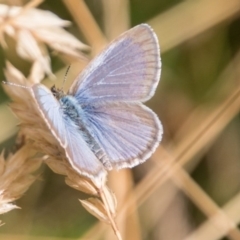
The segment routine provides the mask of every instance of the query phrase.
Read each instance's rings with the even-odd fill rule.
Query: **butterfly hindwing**
[[[132,167],[147,160],[157,147],[162,137],[162,126],[156,114],[147,107],[140,103],[133,103],[129,104],[125,103],[116,103],[102,104],[100,103],[93,108],[86,108],[85,112],[91,126],[90,130],[95,139],[108,156],[113,167],[117,169],[128,167]]]

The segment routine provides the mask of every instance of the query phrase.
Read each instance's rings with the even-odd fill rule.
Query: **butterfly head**
[[[51,91],[55,98],[58,99],[63,98],[61,97],[65,96],[65,94],[62,89],[55,88],[57,87],[54,85],[51,87]]]

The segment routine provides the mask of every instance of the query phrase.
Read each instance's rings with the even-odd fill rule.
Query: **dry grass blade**
[[[186,195],[190,197],[195,204],[210,218],[215,216],[213,223],[220,230],[224,229],[228,234],[228,238],[236,240],[240,239],[240,232],[235,224],[217,205],[200,187],[199,185],[192,180],[188,173],[183,170],[175,161],[163,148],[161,150],[164,155],[164,164],[167,169],[168,167],[168,173],[170,177],[179,188],[183,190]],[[158,159],[155,159],[155,163],[159,164]]]
[[[69,1],[67,0],[62,1],[65,3],[66,7],[67,7],[74,18],[79,28],[83,33],[92,49],[92,53],[93,57],[97,53],[105,46],[107,42],[99,27],[96,22],[84,1],[74,0]]]
[[[102,0],[103,9],[104,13],[103,15],[104,19],[104,30],[106,37],[107,35],[108,40],[112,40],[128,29],[129,29],[130,25],[130,18],[129,11],[130,13],[129,4],[130,6],[129,0],[114,1]],[[121,21],[118,20],[121,19]]]
[[[25,5],[23,10],[22,10],[21,14],[24,14],[25,11],[27,11],[32,8],[36,8],[38,6],[43,2],[45,1],[43,0],[33,0],[31,1],[30,1]]]
[[[161,52],[166,51],[197,35],[210,28],[231,17],[239,12],[240,8],[239,1],[237,0],[217,0],[207,1],[209,0],[193,1],[189,0],[183,2],[169,10],[150,20],[148,22],[153,28],[156,32],[159,37],[161,46]]]
[[[215,240],[220,239],[227,235],[227,230],[229,229],[224,228],[218,229],[220,228],[216,228],[215,224],[212,224],[212,222],[216,222],[216,221],[219,217],[217,213],[216,215],[209,219],[187,237],[186,236],[185,240]],[[240,223],[240,194],[237,194],[236,196],[232,198],[229,202],[222,207],[222,209],[228,217],[230,219],[234,222],[236,223],[236,225]]]

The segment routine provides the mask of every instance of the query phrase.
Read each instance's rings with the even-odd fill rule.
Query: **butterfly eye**
[[[54,84],[51,88],[51,91],[53,94],[56,93],[56,88]]]
[[[54,97],[58,97],[59,93],[58,89],[54,86],[56,85],[54,85],[51,87],[51,91],[54,96]]]
[[[60,98],[64,96],[64,92],[60,89],[56,88],[54,84],[51,88],[51,91],[54,97],[59,100]]]

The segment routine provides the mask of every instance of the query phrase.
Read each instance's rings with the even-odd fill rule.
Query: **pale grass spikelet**
[[[25,146],[19,149],[14,155],[10,155],[6,160],[3,155],[3,152],[0,156],[0,214],[3,214],[19,207],[11,203],[21,197],[35,180],[37,178],[33,174],[39,167],[42,161],[38,159],[31,159],[33,153],[29,145],[25,145]],[[1,226],[1,221],[0,224]]]
[[[114,194],[105,184],[105,183],[100,186],[89,179],[76,173],[69,164],[65,161],[61,161],[47,157],[45,162],[54,172],[58,174],[65,175],[65,180],[66,184],[75,189],[86,193],[90,195],[95,196],[84,200],[80,200],[82,205],[89,213],[93,215],[101,221],[111,225],[118,239],[121,239],[120,234],[115,223],[114,217],[116,216],[117,202],[116,198]]]
[[[107,212],[103,203],[99,199],[95,198],[89,198],[86,200],[80,200],[81,203],[84,208],[89,212],[96,217],[101,221],[106,222],[104,223],[110,224],[110,222],[107,216]]]
[[[114,217],[116,214],[117,204],[117,200],[115,194],[113,193],[111,189],[109,189],[106,185],[103,189],[104,195],[105,195],[108,202],[110,212]]]
[[[64,149],[60,145],[56,138],[52,134],[42,117],[32,96],[29,88],[20,88],[22,87],[4,85],[4,88],[13,101],[10,106],[14,113],[20,120],[20,126],[21,132],[24,136],[26,141],[36,152],[40,152],[44,154],[42,159],[55,173],[64,175],[66,184],[75,189],[86,193],[93,196],[89,199],[83,201],[80,200],[85,209],[95,216],[100,220],[110,224],[120,240],[121,238],[114,219],[116,214],[116,199],[113,193],[106,187],[105,183],[106,179],[103,179],[101,182],[92,180],[78,174],[71,166],[66,157]],[[16,84],[20,84],[23,86],[28,86],[37,80],[31,79],[26,79],[21,72],[9,63],[7,63],[6,66],[5,75],[8,81]],[[33,67],[30,76],[37,75],[33,72],[35,71]]]
[[[81,50],[87,50],[90,48],[62,28],[70,25],[70,21],[63,20],[51,12],[32,8],[25,9],[25,7],[10,6],[2,4],[0,4],[0,42],[3,47],[8,47],[3,34],[6,34],[16,41],[16,50],[18,55],[38,66],[38,67],[42,72],[51,76],[52,74],[50,63],[50,59],[46,45],[56,51],[78,59],[85,59],[84,55],[81,52]]]
[[[74,171],[66,162],[57,160],[52,158],[48,158],[50,157],[46,158],[45,162],[49,167],[52,171],[58,174],[65,175],[66,177],[65,181],[67,185],[79,191],[85,192],[86,193],[92,195],[98,196],[98,192],[97,188],[89,179],[82,176],[81,176]]]

